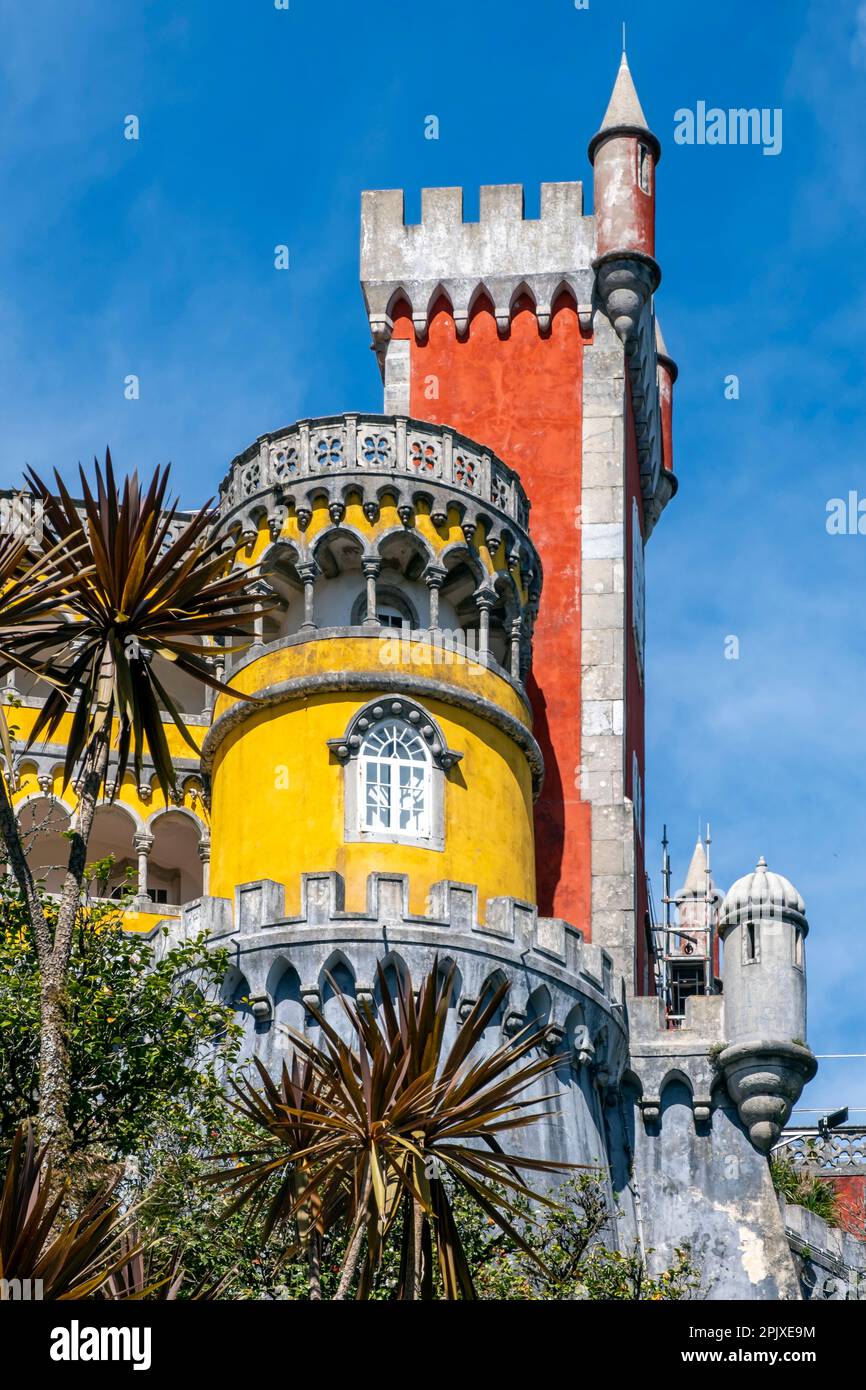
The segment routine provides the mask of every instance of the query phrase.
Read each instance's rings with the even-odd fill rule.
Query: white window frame
[[[434,716],[419,702],[397,691],[375,699],[355,711],[341,737],[327,739],[330,754],[343,766],[344,842],[394,843],[441,851],[445,848],[445,785],[448,774],[463,757],[463,751],[449,747]],[[371,761],[365,751],[382,728],[397,723],[407,731],[407,739],[418,739],[416,751],[423,749],[424,761],[423,783],[424,815],[410,826],[400,827],[399,808],[394,802],[389,809],[388,825],[367,826],[367,767]],[[412,765],[421,766],[420,759],[407,759],[404,764],[397,758],[392,764],[393,769]],[[400,774],[396,771],[398,792]]]
[[[358,755],[358,832],[366,836],[415,841],[430,838],[432,811],[432,757],[417,729],[399,717],[389,717],[376,724],[365,735]],[[412,814],[408,803],[414,791],[420,791],[420,813]],[[380,790],[378,823],[375,818],[375,799],[370,793],[377,786]],[[376,747],[384,738],[389,740],[393,751],[388,752]],[[402,824],[408,809],[410,816],[408,823]],[[407,751],[407,756],[398,756],[401,748]]]

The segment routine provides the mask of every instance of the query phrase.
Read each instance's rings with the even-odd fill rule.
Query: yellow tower
[[[345,882],[346,909],[363,910],[369,874],[392,871],[408,874],[411,911],[425,912],[433,885],[444,880],[476,885],[481,914],[487,898],[506,896],[535,903],[532,803],[543,773],[523,684],[541,583],[539,560],[527,533],[528,503],[515,473],[479,446],[447,429],[403,418],[342,416],[306,422],[261,439],[233,462],[222,491],[220,520],[239,565],[254,566],[274,607],[262,621],[253,646],[225,673],[249,699],[219,698],[203,746],[202,771],[211,788],[211,895],[231,898],[237,885],[264,878],[285,886],[287,913],[299,911],[302,873],[335,870]]]

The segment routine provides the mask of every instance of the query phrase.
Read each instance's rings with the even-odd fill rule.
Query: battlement
[[[375,344],[382,345],[391,336],[393,307],[402,298],[409,303],[416,332],[423,342],[433,306],[442,294],[449,300],[459,333],[465,332],[473,305],[483,293],[492,301],[500,332],[507,332],[516,300],[524,295],[532,301],[542,330],[549,328],[552,306],[561,290],[568,288],[588,325],[593,288],[594,218],[584,215],[582,183],[542,183],[540,218],[525,218],[523,185],[481,186],[478,222],[464,221],[462,188],[423,189],[421,224],[406,224],[403,190],[367,191],[362,196],[361,278]]]
[[[448,880],[433,884],[424,915],[410,912],[408,874],[372,872],[367,879],[365,912],[346,911],[344,878],[336,872],[314,872],[301,875],[301,911],[295,916],[285,916],[285,886],[265,879],[236,886],[233,903],[228,898],[203,897],[182,907],[181,920],[158,924],[182,939],[206,930],[214,946],[230,946],[252,984],[263,991],[273,952],[312,952],[318,963],[307,968],[317,979],[338,943],[346,953],[368,947],[370,963],[382,954],[383,947],[421,950],[425,957],[468,952],[488,974],[493,960],[507,966],[521,979],[528,971],[546,980],[550,986],[593,999],[605,1012],[622,1006],[622,982],[614,978],[612,957],[605,950],[583,941],[580,933],[559,919],[539,917],[534,904],[509,897],[487,899],[483,923],[480,919],[476,885]]]

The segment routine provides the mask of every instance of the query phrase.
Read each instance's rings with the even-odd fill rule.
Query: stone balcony
[[[412,505],[418,494],[429,496],[435,513],[450,501],[460,504],[465,515],[483,520],[485,508],[497,513],[496,526],[506,517],[524,534],[527,530],[530,505],[516,473],[481,445],[448,428],[400,416],[344,414],[303,421],[261,437],[233,460],[220,489],[220,519],[227,529],[245,525],[258,514],[271,515],[274,500],[295,504],[299,513],[323,493],[335,501],[344,500],[349,482],[361,489],[365,506],[375,507],[384,493],[396,494],[398,505]]]

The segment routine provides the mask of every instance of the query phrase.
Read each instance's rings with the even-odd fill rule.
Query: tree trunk
[[[309,1297],[311,1301],[321,1301],[322,1297],[321,1282],[321,1237],[319,1232],[314,1226],[309,1233],[308,1258],[308,1279]]]
[[[48,1145],[54,1171],[65,1171],[71,1144],[69,1117],[70,1088],[68,975],[75,921],[79,910],[88,843],[99,795],[108,764],[110,725],[95,740],[76,811],[67,869],[62,889],[52,949],[46,960],[40,959],[41,982],[40,1083],[38,1126],[41,1141]]]
[[[337,1290],[332,1301],[342,1301],[346,1299],[356,1272],[363,1246],[369,1201],[372,1190],[372,1175],[368,1173],[354,1223]]]
[[[420,1301],[422,1297],[424,1254],[423,1236],[424,1214],[423,1206],[413,1197],[412,1201],[413,1237],[413,1249],[414,1257],[411,1271],[412,1283],[412,1292],[411,1296],[414,1301]]]
[[[70,1083],[69,1040],[69,1007],[66,972],[52,955],[41,971],[40,1014],[39,1107],[38,1129],[40,1141],[48,1146],[54,1173],[65,1170],[71,1145],[69,1118]]]
[[[402,1296],[405,1301],[417,1301],[421,1299],[423,1260],[422,1238],[424,1213],[421,1205],[415,1198],[407,1194],[405,1209],[405,1226],[406,1254]]]

